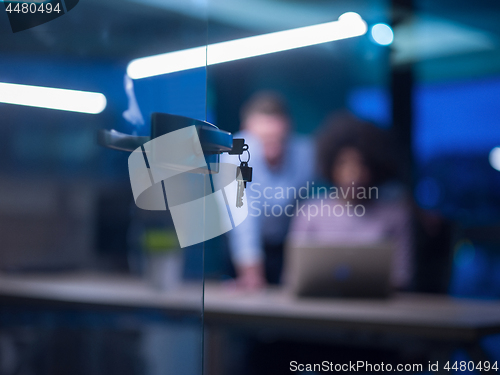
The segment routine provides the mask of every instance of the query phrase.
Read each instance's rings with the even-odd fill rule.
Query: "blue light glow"
[[[384,46],[389,45],[393,42],[394,38],[394,34],[393,31],[389,25],[381,23],[374,25],[371,29],[371,35],[374,41],[379,44]]]

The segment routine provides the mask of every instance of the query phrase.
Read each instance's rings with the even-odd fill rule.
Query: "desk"
[[[128,375],[146,374],[151,375],[173,374],[182,375],[200,374],[202,366],[202,282],[195,282],[173,293],[163,293],[150,288],[148,284],[140,279],[124,276],[81,273],[72,274],[0,275],[0,372],[4,375],[16,375],[22,373],[30,373],[39,375],[60,374]],[[12,353],[10,370],[3,370],[7,362],[2,352]]]
[[[445,296],[410,294],[399,294],[388,300],[310,299],[297,299],[278,289],[272,289],[254,294],[245,294],[229,291],[224,286],[207,283],[205,290],[205,303],[204,314],[205,324],[208,329],[208,351],[217,346],[219,333],[229,327],[237,327],[250,332],[265,329],[278,337],[290,336],[317,340],[342,342],[375,336],[380,344],[380,337],[394,337],[419,340],[441,345],[443,354],[458,346],[465,348],[475,361],[484,360],[485,356],[479,345],[479,340],[486,335],[500,333],[500,302],[458,299]],[[15,303],[44,303],[61,304],[83,308],[111,307],[123,309],[156,309],[172,312],[196,314],[201,312],[201,284],[185,286],[177,291],[169,292],[155,291],[142,281],[131,277],[82,274],[24,276],[0,275],[0,300],[4,305],[8,302]],[[211,359],[208,365],[210,373],[216,373],[221,364]]]
[[[311,299],[295,298],[286,294],[279,290],[271,290],[260,294],[232,296],[219,287],[207,285],[205,300],[205,318],[207,323],[264,324],[275,326],[284,325],[289,327],[292,325],[317,327],[323,330],[332,329],[344,329],[362,331],[394,333],[440,340],[473,341],[485,335],[500,333],[500,302],[457,299],[445,296],[410,294],[399,294],[387,300]]]
[[[206,289],[205,302],[205,319],[208,329],[215,327],[214,338],[207,334],[209,346],[228,346],[217,342],[225,339],[220,336],[220,328],[231,326],[245,329],[250,333],[264,330],[268,338],[286,338],[337,344],[397,348],[410,345],[427,354],[429,358],[442,364],[446,363],[457,348],[463,348],[475,362],[490,360],[479,344],[482,337],[500,332],[500,302],[460,299],[439,295],[409,294],[396,294],[393,298],[382,300],[295,298],[279,290],[270,290],[259,294],[242,296],[230,296],[219,287],[209,285]],[[215,361],[210,364],[210,374],[219,374],[224,372],[222,363]],[[216,359],[220,355],[211,355]]]

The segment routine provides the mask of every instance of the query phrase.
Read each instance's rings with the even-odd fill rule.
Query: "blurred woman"
[[[376,243],[389,240],[396,244],[390,280],[395,288],[404,289],[408,287],[412,278],[411,255],[411,218],[409,206],[402,191],[394,181],[396,174],[396,159],[391,154],[393,149],[389,143],[388,135],[383,130],[356,118],[349,114],[342,114],[330,118],[320,133],[317,141],[318,159],[318,169],[329,186],[318,188],[310,194],[311,199],[304,200],[304,214],[295,216],[292,222],[288,240],[297,243],[324,245],[337,244],[359,244]],[[314,215],[306,214],[313,211]]]

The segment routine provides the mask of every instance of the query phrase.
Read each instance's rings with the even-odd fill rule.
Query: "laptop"
[[[387,297],[391,294],[390,282],[393,248],[392,243],[385,242],[376,244],[336,245],[307,245],[287,244],[285,255],[284,282],[286,286],[295,296],[380,298]]]

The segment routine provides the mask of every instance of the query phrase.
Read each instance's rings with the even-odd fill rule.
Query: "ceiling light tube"
[[[196,68],[257,56],[298,48],[364,35],[367,31],[367,24],[357,13],[349,12],[341,15],[337,21],[261,35],[229,41],[173,52],[132,60],[127,67],[127,74],[133,79],[139,79]]]
[[[107,104],[106,97],[101,93],[46,87],[7,83],[0,83],[0,103],[29,106],[43,108],[93,114],[101,113],[105,108]]]

